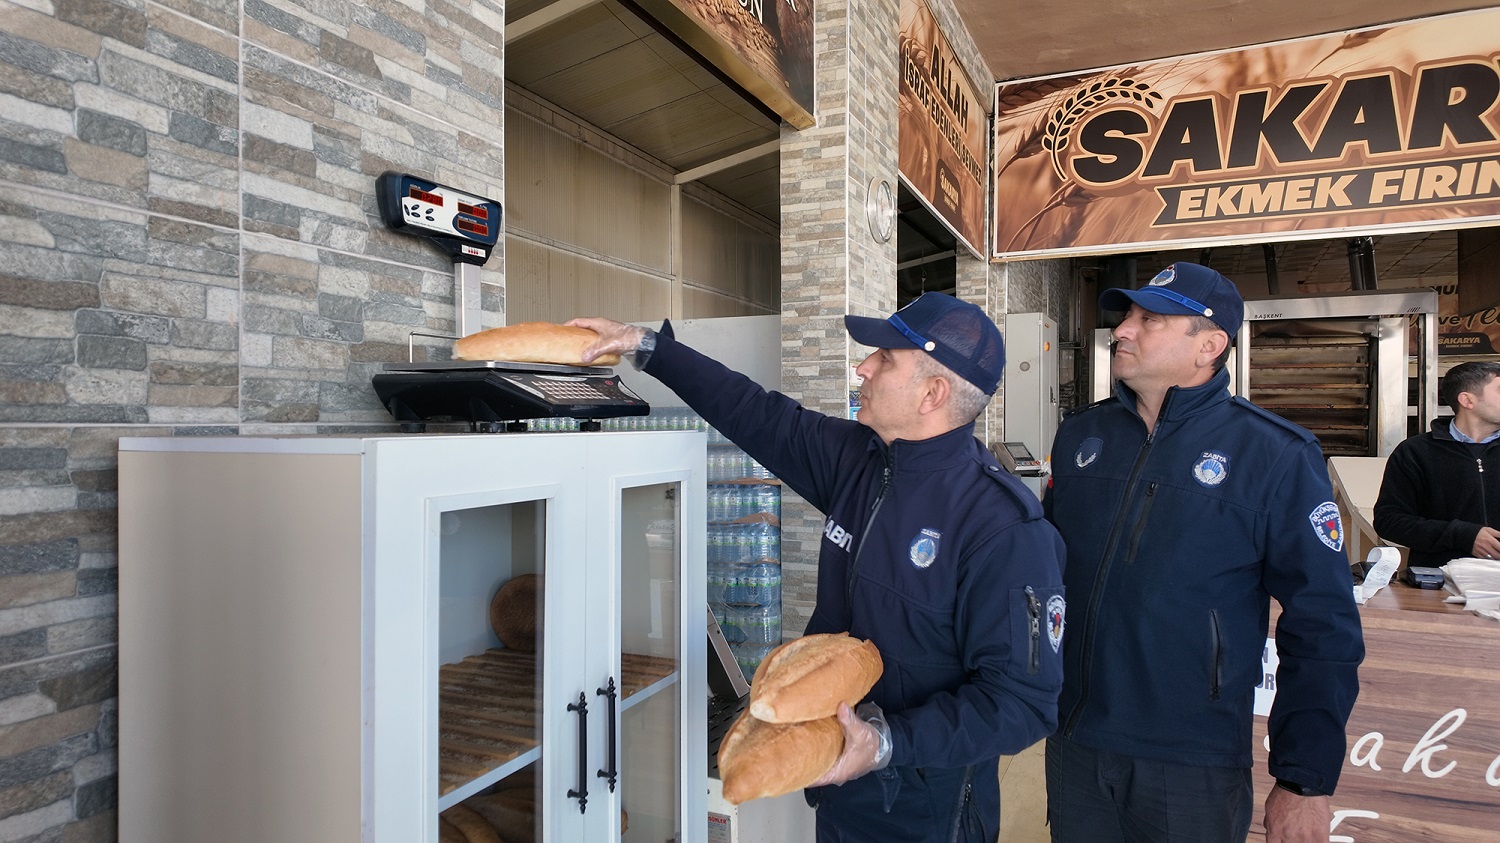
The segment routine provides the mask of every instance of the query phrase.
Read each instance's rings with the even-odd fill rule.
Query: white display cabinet
[[[441,812],[530,794],[527,812],[511,807],[506,841],[701,841],[705,835],[706,698],[704,434],[676,432],[253,438],[126,438],[120,442],[120,838],[158,843],[341,841],[437,843]],[[540,576],[538,641],[534,653],[504,646],[490,627],[490,600],[503,583],[532,572]]]

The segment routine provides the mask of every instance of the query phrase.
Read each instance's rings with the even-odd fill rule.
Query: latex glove
[[[870,703],[860,706],[862,714],[875,720],[874,724],[863,719],[849,708],[847,704],[840,702],[837,712],[837,717],[844,732],[844,745],[842,753],[831,768],[818,780],[809,786],[840,785],[886,766],[889,761],[889,731],[879,707]],[[886,750],[882,755],[882,729],[886,730],[884,742]]]
[[[564,324],[568,326],[582,327],[593,331],[599,335],[599,339],[582,352],[582,361],[587,364],[605,353],[615,353],[625,357],[633,353],[638,349],[645,334],[645,328],[630,325],[599,317],[582,317],[571,319]]]
[[[1266,831],[1266,843],[1327,843],[1332,825],[1332,814],[1329,796],[1302,796],[1273,785],[1265,801],[1264,824]]]

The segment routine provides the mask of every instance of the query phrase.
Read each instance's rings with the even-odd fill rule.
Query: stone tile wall
[[[0,0],[0,841],[96,841],[116,838],[116,443],[121,436],[305,432],[389,425],[367,384],[380,363],[404,358],[409,331],[452,331],[452,265],[424,242],[383,229],[376,218],[374,179],[388,169],[422,174],[503,201],[503,6],[490,0],[318,2],[314,0]],[[503,254],[483,272],[484,310],[493,320],[503,311]]]

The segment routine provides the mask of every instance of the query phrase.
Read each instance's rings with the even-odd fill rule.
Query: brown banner
[[[1500,10],[1492,9],[1328,36],[997,86],[993,257],[1052,256],[1267,240],[1269,235],[1308,237],[1353,227],[1379,231],[1476,224],[1500,218],[1500,69],[1496,65]]]
[[[797,129],[814,126],[814,0],[632,0],[634,4],[659,22]]]
[[[898,138],[899,172],[910,188],[920,196],[976,256],[982,255],[985,227],[986,111],[975,86],[971,83],[924,0],[901,0],[899,29],[900,71]]]

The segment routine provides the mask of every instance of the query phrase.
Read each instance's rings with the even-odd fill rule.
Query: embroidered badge
[[[1082,442],[1076,452],[1074,461],[1076,466],[1081,469],[1089,466],[1102,454],[1103,441],[1097,437],[1089,437]]]
[[[1175,268],[1169,267],[1157,274],[1152,280],[1148,282],[1148,286],[1165,286],[1171,284],[1175,279]]]
[[[1222,483],[1227,477],[1229,466],[1229,458],[1220,452],[1212,451],[1205,451],[1193,465],[1192,472],[1194,479],[1202,486],[1212,488]]]
[[[914,539],[909,548],[909,559],[917,569],[926,569],[935,561],[938,551],[941,533],[924,527]]]
[[[1319,539],[1327,546],[1335,551],[1341,551],[1343,546],[1343,533],[1340,513],[1335,503],[1329,501],[1318,505],[1309,515],[1309,519]]]
[[[1059,650],[1062,639],[1065,623],[1065,616],[1066,606],[1064,598],[1060,595],[1053,595],[1048,599],[1046,607],[1048,619],[1048,639],[1055,653]]]

